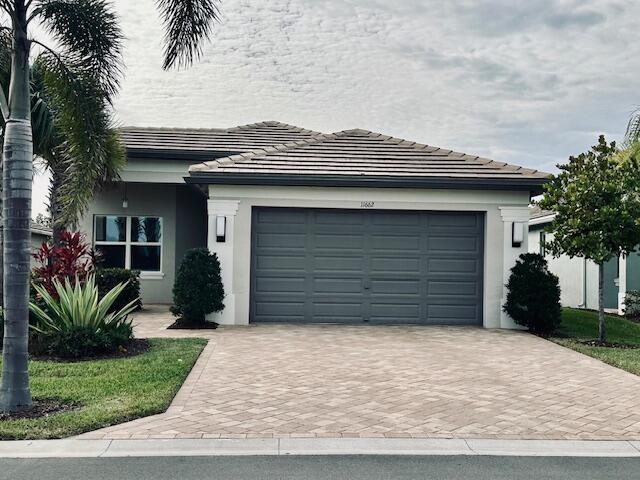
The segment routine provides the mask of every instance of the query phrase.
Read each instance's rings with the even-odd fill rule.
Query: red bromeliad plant
[[[59,244],[53,245],[43,242],[40,248],[32,255],[38,264],[33,269],[34,283],[41,285],[52,295],[58,298],[54,283],[55,278],[63,283],[65,278],[85,280],[89,273],[93,272],[95,267],[95,253],[80,232],[73,233],[66,231],[61,234]]]

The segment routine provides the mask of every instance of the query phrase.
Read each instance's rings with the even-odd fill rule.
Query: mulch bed
[[[140,339],[136,338],[131,341],[127,347],[115,352],[80,358],[66,358],[43,355],[30,355],[30,360],[61,362],[77,362],[97,360],[108,359],[114,359],[132,357],[148,352],[150,345],[147,339]]]
[[[60,400],[50,398],[48,399],[38,399],[33,401],[33,405],[30,408],[13,412],[0,412],[0,421],[14,420],[19,419],[32,419],[44,417],[48,417],[52,415],[77,409],[79,405],[61,402]]]
[[[597,340],[590,340],[588,341],[584,341],[578,342],[584,345],[594,347],[600,347],[620,349],[636,349],[640,348],[640,345],[627,344],[613,343],[605,342],[601,342]]]
[[[217,328],[218,324],[214,322],[193,322],[182,319],[177,319],[174,323],[167,327],[167,329],[176,329],[199,330],[212,330]]]

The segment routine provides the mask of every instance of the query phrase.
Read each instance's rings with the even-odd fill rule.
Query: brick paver
[[[211,340],[167,412],[83,435],[92,438],[194,438],[299,437],[388,437],[578,439],[640,439],[640,378],[526,333],[465,327],[298,325],[259,325],[246,327],[223,327],[211,332],[187,332],[192,336],[205,336]],[[163,330],[170,321],[164,310],[156,308],[136,318],[138,336],[181,336],[184,332]]]

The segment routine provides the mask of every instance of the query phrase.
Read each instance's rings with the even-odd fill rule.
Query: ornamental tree
[[[607,143],[602,134],[590,151],[569,158],[569,163],[557,166],[561,172],[553,177],[545,186],[545,195],[539,203],[540,208],[554,211],[556,215],[551,227],[553,238],[545,244],[554,256],[565,254],[572,258],[578,256],[591,260],[599,266],[599,298],[598,302],[599,318],[599,342],[604,343],[606,339],[603,297],[603,267],[605,262],[634,250],[640,242],[640,171],[639,166],[640,150],[637,146],[621,152],[617,150],[615,142]]]

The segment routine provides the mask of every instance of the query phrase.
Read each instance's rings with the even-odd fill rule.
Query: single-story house
[[[543,210],[536,206],[531,208],[531,218],[529,224],[529,251],[542,254],[548,261],[550,270],[558,276],[561,289],[561,302],[563,306],[577,308],[598,309],[598,266],[593,262],[580,257],[569,258],[566,254],[555,258],[545,249],[545,242],[553,238],[552,225],[555,215],[552,211]],[[604,266],[604,306],[607,311],[624,314],[624,303],[627,292],[633,290],[640,290],[640,253],[634,253],[609,260]]]
[[[96,195],[80,227],[103,253],[107,265],[141,270],[142,295],[145,303],[171,303],[175,273],[185,252],[192,247],[208,247],[220,260],[226,297],[224,310],[209,318],[223,324],[247,324],[251,322],[294,322],[468,324],[494,328],[515,326],[502,310],[507,278],[517,256],[528,250],[526,230],[530,199],[541,192],[547,173],[363,130],[351,130],[326,134],[276,122],[264,122],[226,129],[122,128],[121,133],[129,160],[118,183]]]

